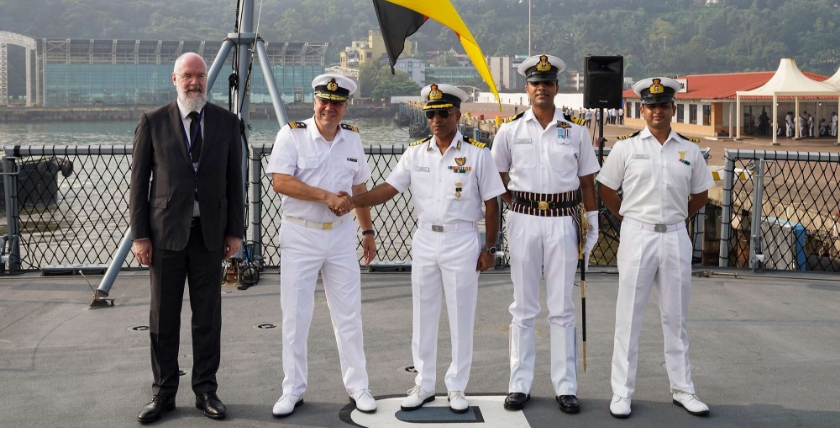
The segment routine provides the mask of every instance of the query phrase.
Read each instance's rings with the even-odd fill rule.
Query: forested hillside
[[[795,57],[801,69],[826,74],[833,74],[840,63],[840,13],[839,0],[723,0],[706,6],[706,0],[531,0],[533,51],[552,53],[566,60],[571,68],[580,68],[584,54],[620,54],[625,56],[626,75],[636,77],[657,74],[683,74],[775,69],[780,57]],[[163,39],[221,39],[233,29],[236,0],[0,0],[0,30],[20,33],[31,37]],[[371,0],[263,0],[259,31],[267,41],[297,40],[330,43],[328,62],[337,62],[339,52],[353,40],[365,39],[369,28],[378,28]],[[452,0],[486,55],[527,54],[529,0]],[[456,36],[430,20],[412,39],[419,42],[421,50],[461,49]]]

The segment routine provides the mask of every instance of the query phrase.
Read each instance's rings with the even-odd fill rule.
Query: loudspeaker
[[[584,62],[584,108],[622,108],[623,76],[623,56],[586,56]]]

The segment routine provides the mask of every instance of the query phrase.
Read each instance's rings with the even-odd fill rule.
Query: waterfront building
[[[212,64],[221,46],[221,41],[75,39],[45,39],[38,40],[39,94],[44,106],[53,107],[160,105],[169,102],[176,97],[176,90],[170,78],[176,58],[185,52],[196,52],[206,60],[208,65]],[[311,81],[316,76],[324,73],[324,61],[328,43],[286,42],[266,42],[266,50],[273,69],[274,78],[285,103],[312,101]],[[254,56],[250,85],[251,103],[258,104],[271,102],[258,57]],[[230,73],[231,54],[209,94],[210,101],[226,103],[228,94],[227,77]]]

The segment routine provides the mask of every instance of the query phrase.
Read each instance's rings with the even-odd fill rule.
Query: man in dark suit
[[[221,263],[238,251],[244,232],[244,203],[241,165],[242,155],[238,117],[222,108],[206,102],[207,63],[196,53],[186,53],[176,60],[172,79],[178,93],[176,101],[142,115],[135,132],[130,195],[130,223],[134,241],[132,248],[135,257],[141,264],[149,266],[151,275],[150,330],[154,399],[139,413],[138,420],[144,423],[158,420],[164,412],[174,409],[179,379],[178,355],[181,312],[185,281],[189,280],[189,293],[192,316],[193,355],[192,388],[196,396],[196,405],[208,417],[218,419],[225,418],[226,409],[216,394],[217,387],[216,374],[220,359],[221,305]]]

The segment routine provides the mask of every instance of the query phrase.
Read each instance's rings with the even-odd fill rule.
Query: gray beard
[[[178,93],[178,101],[189,111],[194,111],[198,112],[206,105],[207,99],[206,94],[201,94],[200,96],[193,98],[189,97],[186,93]]]

